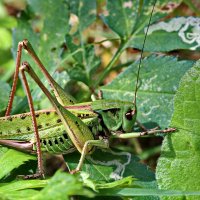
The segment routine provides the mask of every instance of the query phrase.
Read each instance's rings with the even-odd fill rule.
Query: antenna
[[[136,110],[136,97],[138,89],[139,77],[140,71],[142,60],[143,55],[144,51],[144,46],[146,41],[147,35],[151,21],[154,10],[157,0],[155,0],[153,5],[153,9],[152,9],[148,24],[147,29],[146,31],[144,40],[141,52],[141,55],[139,61],[137,76],[136,83],[134,98],[134,102],[133,102],[135,105],[135,112]]]

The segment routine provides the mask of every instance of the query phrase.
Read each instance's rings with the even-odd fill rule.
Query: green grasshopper
[[[174,131],[175,129],[171,128],[164,130],[152,130],[141,132],[142,133],[136,132],[130,133],[133,129],[136,119],[137,114],[136,101],[136,97],[138,86],[138,79],[137,79],[134,102],[99,100],[87,103],[76,104],[75,100],[60,87],[54,80],[45,68],[39,58],[36,54],[28,40],[19,41],[16,62],[16,67],[13,84],[7,108],[5,117],[0,118],[0,144],[30,153],[37,153],[38,163],[38,173],[32,175],[26,176],[26,178],[33,177],[44,177],[44,173],[42,159],[42,152],[46,152],[58,154],[65,153],[69,153],[78,150],[81,154],[79,162],[75,170],[72,170],[71,173],[79,171],[83,164],[86,155],[90,154],[94,151],[94,147],[105,148],[109,148],[109,138],[132,138],[161,132],[165,133]],[[53,106],[53,109],[47,110],[35,111],[34,108],[30,90],[26,77],[25,72],[28,73],[45,94]],[[17,84],[19,72],[21,74],[28,101],[30,112],[16,115],[10,115]],[[53,91],[54,96],[50,93],[40,80],[30,65],[26,62],[21,63],[21,56],[23,47],[28,52],[40,69],[48,81]],[[139,64],[138,75],[139,76],[140,65]],[[101,119],[101,123],[99,126],[99,119]]]

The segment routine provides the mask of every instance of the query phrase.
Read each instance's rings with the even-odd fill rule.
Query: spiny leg
[[[30,178],[36,178],[42,176],[40,177],[44,178],[43,163],[42,159],[42,155],[40,141],[39,134],[37,126],[37,120],[36,122],[35,112],[33,104],[33,102],[31,94],[29,87],[24,71],[25,70],[23,66],[20,69],[20,70],[22,77],[22,81],[24,85],[28,101],[29,106],[32,119],[32,121],[34,132],[36,143],[37,150],[38,168],[38,173],[31,175],[25,176],[25,179]]]
[[[11,111],[14,98],[15,92],[16,92],[16,88],[19,76],[19,69],[21,61],[21,57],[23,45],[23,42],[19,42],[18,44],[17,53],[16,64],[15,71],[14,75],[12,88],[10,94],[7,107],[6,111],[5,116],[9,116]]]
[[[113,135],[110,137],[114,138],[127,139],[132,138],[136,138],[150,135],[154,135],[158,133],[171,133],[176,131],[176,129],[174,128],[168,128],[163,130],[151,129],[143,132],[139,132],[125,133],[120,133],[112,132]]]
[[[16,66],[15,70],[14,79],[8,103],[5,116],[9,116],[11,111],[14,98],[16,90],[17,83],[18,81],[19,70],[21,63],[21,59],[22,51],[23,47],[29,54],[35,62],[48,81],[53,91],[56,98],[61,104],[62,105],[69,105],[74,104],[75,100],[71,95],[66,93],[59,85],[58,83],[54,81],[54,80],[48,72],[37,55],[36,54],[31,45],[29,41],[25,39],[25,40],[22,41],[18,43],[17,55],[16,62]]]

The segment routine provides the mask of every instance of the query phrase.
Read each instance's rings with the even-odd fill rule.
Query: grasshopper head
[[[109,130],[112,131],[132,132],[136,119],[136,113],[137,115],[135,104],[134,104],[131,102],[118,101],[110,100],[99,100],[92,103],[92,109],[99,114],[100,118],[102,118],[104,126]]]
[[[124,132],[129,132],[133,131],[133,128],[136,120],[137,114],[137,110],[135,106],[136,105],[126,105],[128,106],[124,106],[123,111],[123,117],[122,128]]]

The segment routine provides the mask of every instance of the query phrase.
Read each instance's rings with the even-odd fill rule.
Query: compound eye
[[[128,111],[126,114],[126,119],[128,120],[132,120],[132,111]]]
[[[135,115],[136,111],[137,110],[132,110],[128,111],[125,115],[127,120],[132,120],[132,117]]]

